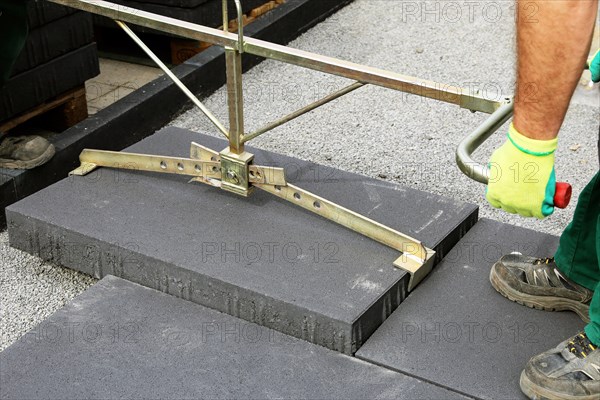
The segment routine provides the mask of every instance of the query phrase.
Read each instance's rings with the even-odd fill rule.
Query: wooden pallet
[[[172,64],[177,65],[182,63],[197,54],[211,47],[212,44],[205,42],[187,39],[173,38],[171,41],[171,60]],[[243,27],[260,17],[273,10],[282,4],[284,4],[286,0],[272,0],[258,7],[243,15]],[[229,21],[228,31],[232,32],[237,32],[238,28],[237,18],[236,18]],[[223,29],[222,25],[219,29]]]
[[[0,122],[0,132],[5,133],[34,118],[38,121],[40,126],[46,129],[57,132],[61,132],[80,122],[88,117],[85,85],[79,87],[64,93],[10,119]]]

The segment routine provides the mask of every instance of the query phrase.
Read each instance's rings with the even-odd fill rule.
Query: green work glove
[[[490,171],[489,181],[486,194],[486,198],[493,207],[502,209],[510,213],[542,219],[554,213],[554,200],[556,181],[554,167],[554,153],[557,147],[558,139],[548,140],[537,140],[529,138],[519,133],[511,124],[506,142],[493,153],[489,163]]]
[[[588,62],[589,67],[591,74],[591,78],[594,83],[600,82],[600,50],[598,50],[595,55]]]

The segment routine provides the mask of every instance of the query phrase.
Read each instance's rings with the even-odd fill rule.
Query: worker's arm
[[[557,137],[572,96],[586,63],[598,9],[598,0],[559,0],[545,1],[517,0],[518,11],[517,16],[517,83],[514,118],[505,144],[495,152],[490,160],[491,175],[486,197],[493,206],[514,213],[542,218],[551,214],[554,209],[553,200],[555,188],[554,155],[557,145]]]
[[[518,0],[517,39],[518,58],[516,100],[514,115],[514,126],[522,134],[533,139],[552,139],[556,137],[562,124],[571,98],[587,61],[597,13],[598,0],[562,0],[542,1]]]

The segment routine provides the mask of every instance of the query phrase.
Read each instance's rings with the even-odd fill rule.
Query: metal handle
[[[456,152],[456,161],[460,170],[466,175],[472,179],[481,183],[488,184],[490,171],[488,167],[473,160],[471,156],[474,151],[478,148],[494,133],[506,122],[512,117],[514,109],[514,104],[511,98],[507,98],[504,103],[487,119],[474,131],[463,140],[459,145]],[[563,209],[567,207],[571,199],[572,187],[567,183],[561,182],[557,182],[554,200],[555,207]]]
[[[471,154],[478,148],[494,133],[506,122],[513,116],[514,105],[512,99],[507,98],[504,103],[487,119],[460,143],[456,152],[456,161],[460,170],[470,178],[484,184],[488,184],[489,175],[489,171],[488,167],[479,163],[472,159]]]
[[[243,14],[243,9],[240,0],[233,0],[236,7],[238,27],[238,49],[237,49],[240,53],[244,52]],[[228,32],[229,19],[228,16],[228,7],[227,0],[223,0],[222,6],[223,12],[223,31]]]

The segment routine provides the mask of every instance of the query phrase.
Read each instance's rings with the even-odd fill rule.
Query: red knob
[[[563,209],[567,208],[570,202],[572,194],[572,189],[571,185],[565,182],[557,182],[556,184],[554,200],[554,206],[558,208]]]

